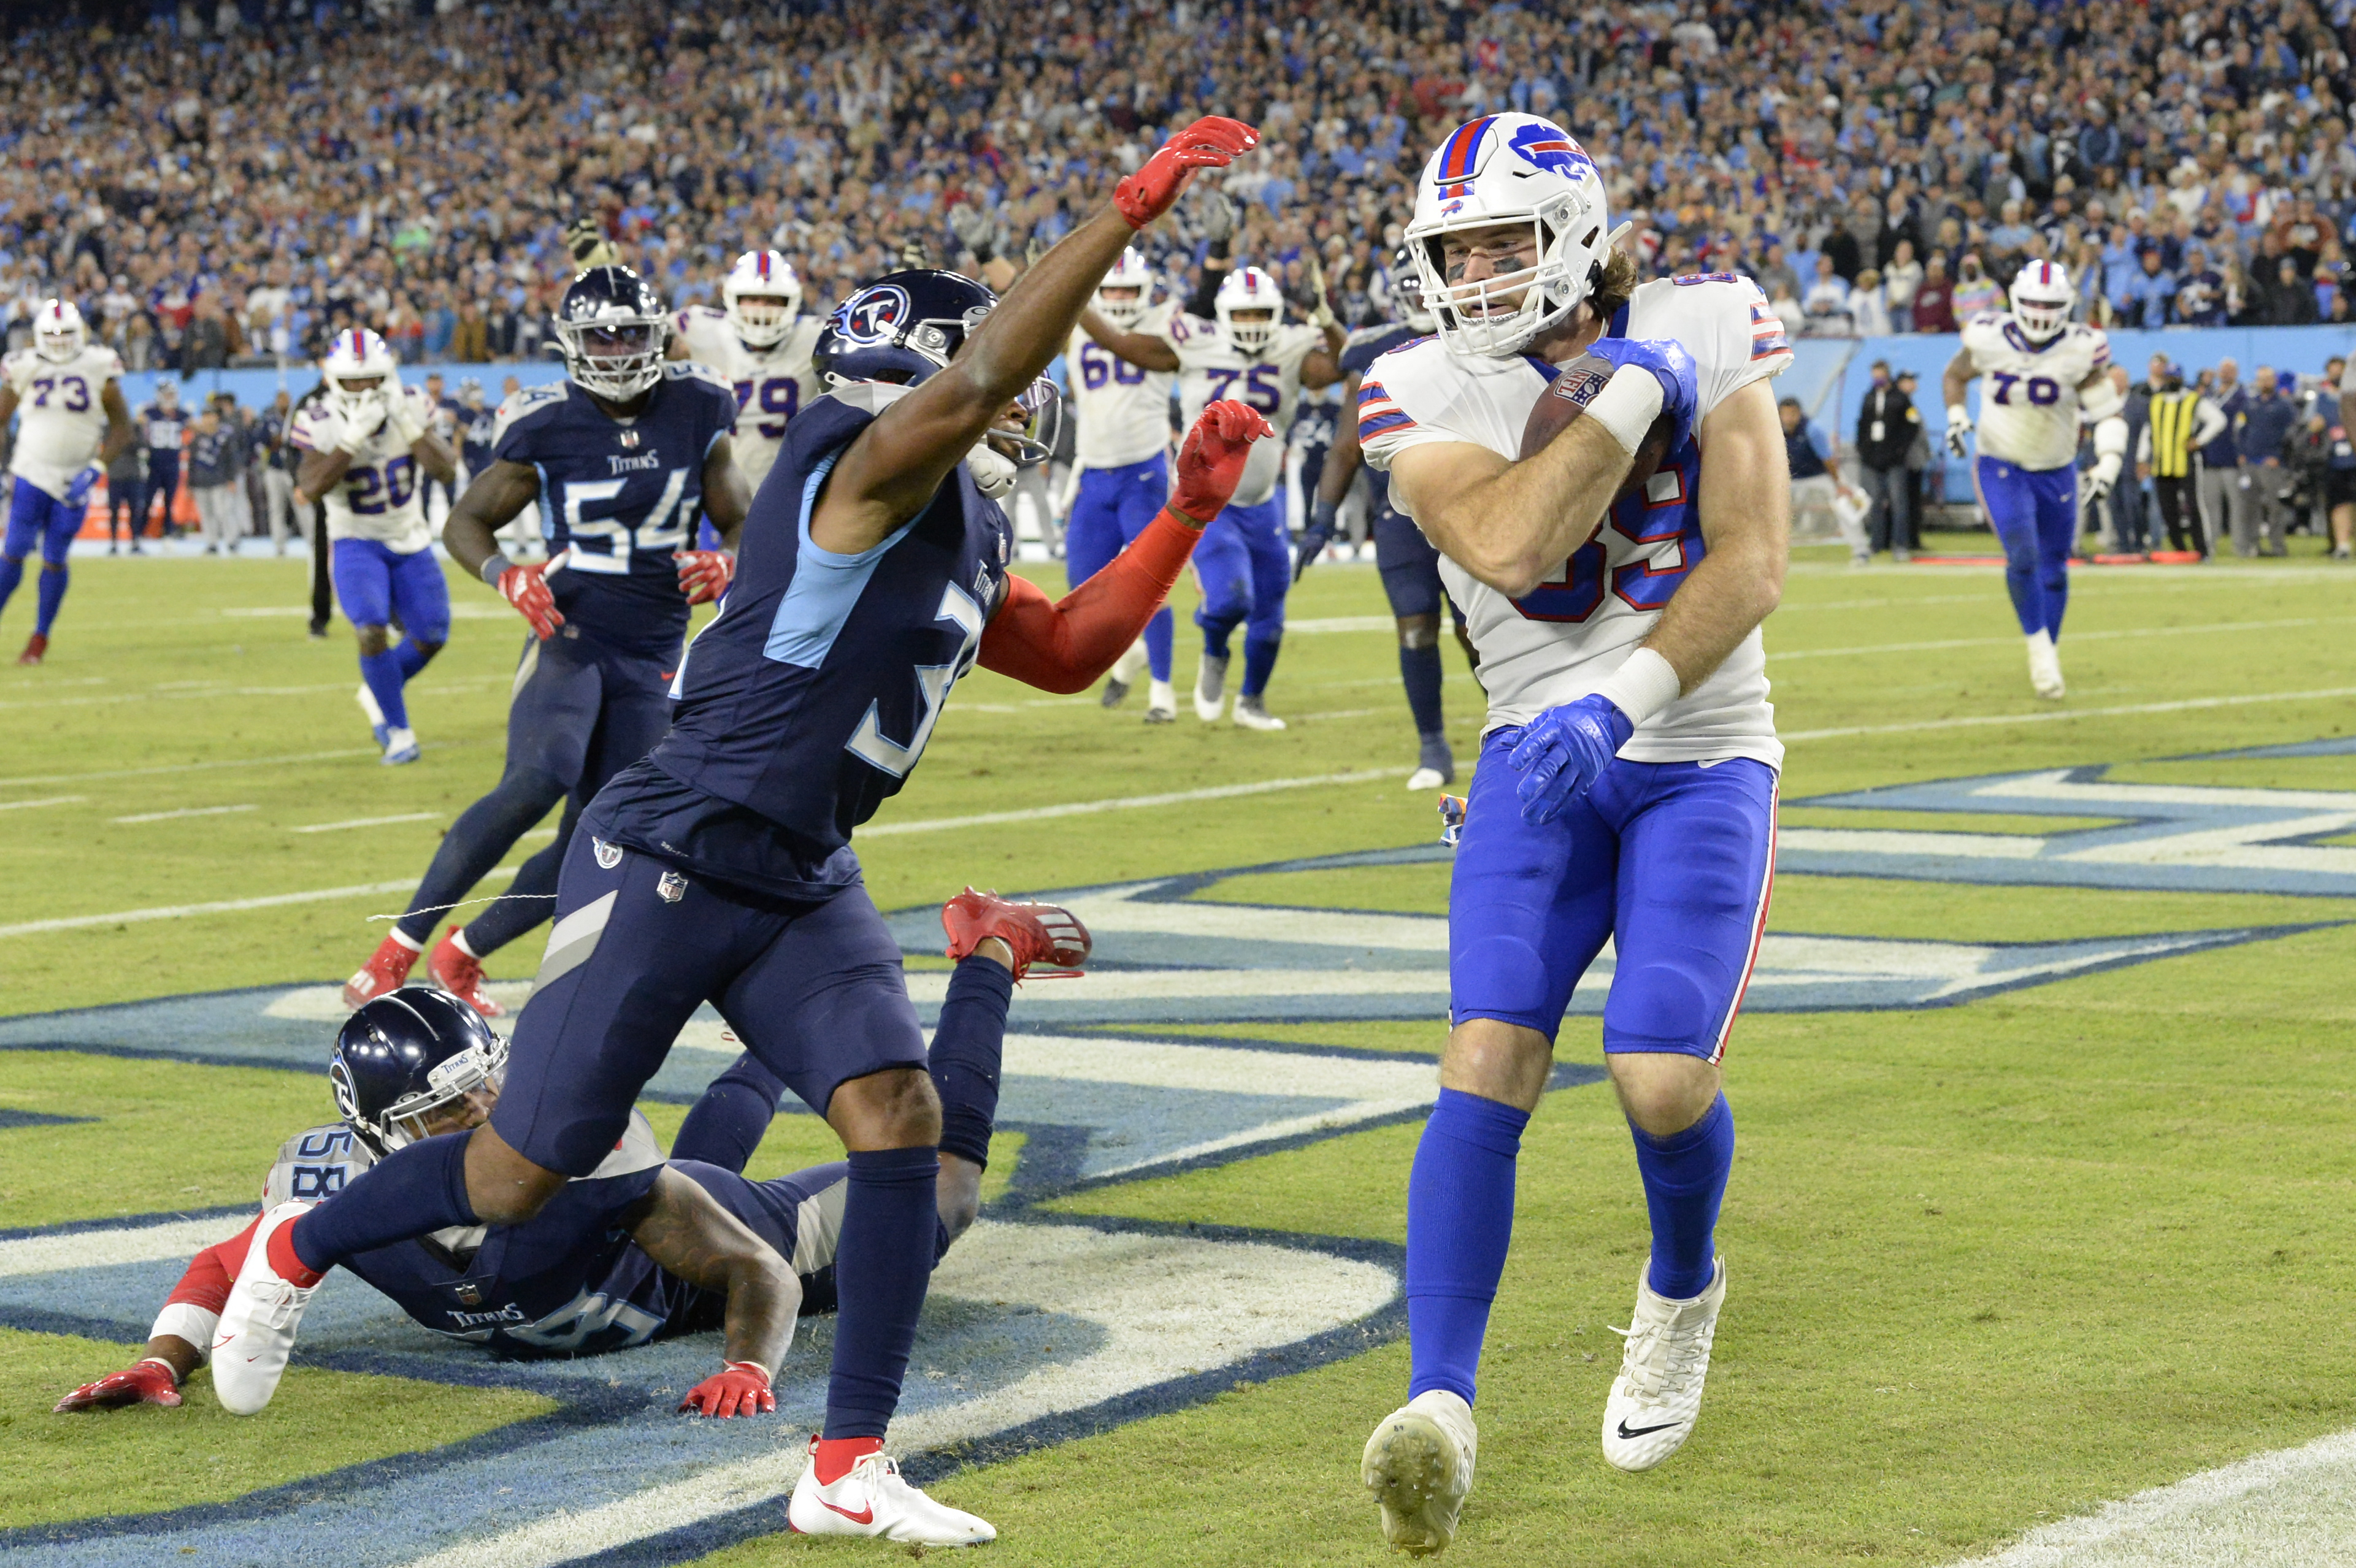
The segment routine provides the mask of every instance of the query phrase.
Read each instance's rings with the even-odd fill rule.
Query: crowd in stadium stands
[[[2343,322],[2356,159],[2346,101],[2354,0],[2255,5],[1869,0],[1780,5],[1748,0],[1607,7],[1565,0],[1495,4],[1055,0],[1028,7],[879,0],[771,5],[487,5],[418,17],[406,6],[227,0],[131,29],[99,27],[22,41],[0,73],[9,104],[0,178],[0,298],[12,342],[45,294],[73,296],[133,368],[197,368],[312,356],[340,324],[376,325],[407,360],[486,360],[538,355],[572,218],[592,215],[678,304],[707,296],[734,252],[771,243],[802,265],[813,310],[915,247],[943,262],[962,257],[947,209],[968,201],[996,212],[1009,255],[1055,239],[1173,126],[1211,108],[1258,123],[1268,144],[1224,181],[1248,216],[1236,252],[1299,282],[1304,246],[1325,251],[1346,319],[1384,314],[1416,168],[1445,127],[1484,110],[1525,109],[1562,120],[1596,159],[1650,269],[1749,272],[1802,334],[1943,331],[1991,303],[2026,260],[2054,258],[2077,278],[2089,318],[2112,325]],[[1197,239],[1182,219],[1155,260],[1182,286]]]

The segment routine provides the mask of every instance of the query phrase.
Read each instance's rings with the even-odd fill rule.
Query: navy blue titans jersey
[[[1386,324],[1355,330],[1348,338],[1339,362],[1343,377],[1355,375],[1362,379],[1368,368],[1386,353],[1429,335],[1404,324]],[[1390,511],[1387,474],[1370,464],[1361,464],[1368,487],[1368,504],[1373,510]]]
[[[622,1141],[591,1176],[567,1183],[537,1217],[520,1225],[455,1229],[360,1254],[345,1265],[423,1327],[515,1360],[591,1355],[628,1348],[664,1335],[718,1328],[724,1317],[724,1292],[709,1292],[663,1270],[626,1236],[629,1211],[646,1195],[666,1161],[644,1117],[634,1111]],[[680,1161],[676,1168],[704,1184],[790,1263],[804,1283],[803,1315],[831,1308],[833,1253],[844,1192],[840,1164],[756,1185],[712,1166]],[[265,1188],[263,1208],[292,1199],[330,1198],[375,1163],[376,1157],[345,1125],[313,1128],[283,1146]]]
[[[839,454],[905,388],[860,384],[819,399],[797,414],[744,523],[736,573],[723,613],[698,633],[674,685],[673,728],[645,763],[618,775],[596,801],[594,833],[723,882],[795,899],[824,898],[859,877],[851,834],[899,789],[917,763],[954,684],[974,663],[984,625],[1002,597],[1012,528],[959,464],[920,514],[868,551],[848,556],[819,549],[809,535],[810,511]]]
[[[461,460],[467,475],[478,475],[487,468],[492,460],[492,447],[498,421],[498,410],[488,405],[470,409],[462,402],[455,405],[452,415],[458,442]]]
[[[581,635],[620,652],[667,662],[679,652],[690,610],[679,585],[674,552],[689,548],[700,508],[702,465],[714,442],[731,433],[736,414],[733,391],[692,363],[669,363],[639,413],[625,421],[603,412],[586,392],[568,380],[520,390],[501,406],[492,442],[492,457],[536,468],[541,482],[539,507],[550,553],[570,550],[565,568],[546,579],[559,610]]]

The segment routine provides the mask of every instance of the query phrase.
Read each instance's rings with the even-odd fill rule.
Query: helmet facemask
[[[70,304],[59,307],[52,301],[50,305],[39,313],[35,330],[35,344],[38,357],[52,363],[69,363],[84,352],[87,341],[86,331],[79,311]]]
[[[669,325],[668,317],[616,312],[587,321],[557,320],[555,329],[572,379],[594,394],[619,403],[632,400],[660,379]]]
[[[1603,215],[1590,212],[1575,190],[1553,196],[1525,214],[1468,213],[1460,220],[1438,222],[1410,234],[1409,246],[1421,288],[1421,307],[1431,315],[1436,331],[1451,351],[1500,357],[1521,352],[1532,340],[1569,318],[1592,290],[1601,274],[1601,262],[1590,261],[1584,276],[1573,275],[1579,260],[1608,253],[1612,239],[1602,234]],[[1470,282],[1450,282],[1445,251],[1446,235],[1527,225],[1536,258],[1535,263]]]
[[[1099,286],[1093,302],[1095,310],[1110,324],[1125,331],[1131,329],[1142,317],[1147,307],[1146,288],[1124,283],[1108,283]],[[1128,297],[1115,298],[1116,293]]]

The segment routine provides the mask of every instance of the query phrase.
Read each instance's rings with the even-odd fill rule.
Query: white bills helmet
[[[2076,292],[2065,269],[2049,261],[2032,261],[2022,267],[2010,286],[2009,300],[2011,312],[2030,342],[2042,343],[2054,338],[2066,328],[2076,303]]]
[[[349,328],[337,334],[320,368],[333,402],[339,411],[348,410],[365,397],[397,388],[397,359],[380,334],[361,328]]]
[[[1154,281],[1151,268],[1134,248],[1128,248],[1098,285],[1092,304],[1098,314],[1114,325],[1127,331],[1135,325],[1149,306]],[[1132,297],[1119,299],[1109,298],[1107,290],[1134,291]]]
[[[722,284],[725,317],[737,336],[748,347],[763,348],[774,346],[787,336],[800,310],[804,292],[794,269],[781,253],[771,249],[745,252],[737,259]]]
[[[1232,271],[1220,285],[1214,300],[1218,331],[1226,347],[1248,356],[1260,352],[1272,343],[1283,315],[1283,298],[1274,278],[1261,267],[1247,266]],[[1264,319],[1237,321],[1237,313],[1265,313]]]
[[[1593,161],[1562,128],[1537,115],[1511,112],[1484,116],[1457,127],[1431,156],[1419,179],[1414,214],[1405,234],[1422,286],[1423,306],[1433,315],[1440,337],[1453,352],[1500,357],[1516,354],[1537,336],[1567,319],[1594,288],[1618,234],[1609,229],[1605,189]],[[1446,235],[1507,224],[1527,225],[1534,230],[1536,264],[1468,283],[1449,283],[1442,249]]]
[[[83,319],[77,306],[71,303],[53,298],[43,303],[35,320],[35,342],[39,357],[58,363],[68,363],[80,355],[86,346],[86,333]]]

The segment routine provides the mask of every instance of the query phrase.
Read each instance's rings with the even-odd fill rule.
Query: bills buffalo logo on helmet
[[[839,331],[845,339],[857,344],[877,344],[892,340],[911,313],[911,302],[906,291],[895,284],[878,284],[863,290],[850,298],[841,306]]]
[[[1579,178],[1581,171],[1594,172],[1596,165],[1577,141],[1556,126],[1542,123],[1524,126],[1513,134],[1508,144],[1526,161],[1538,167],[1561,174],[1567,177]]]

